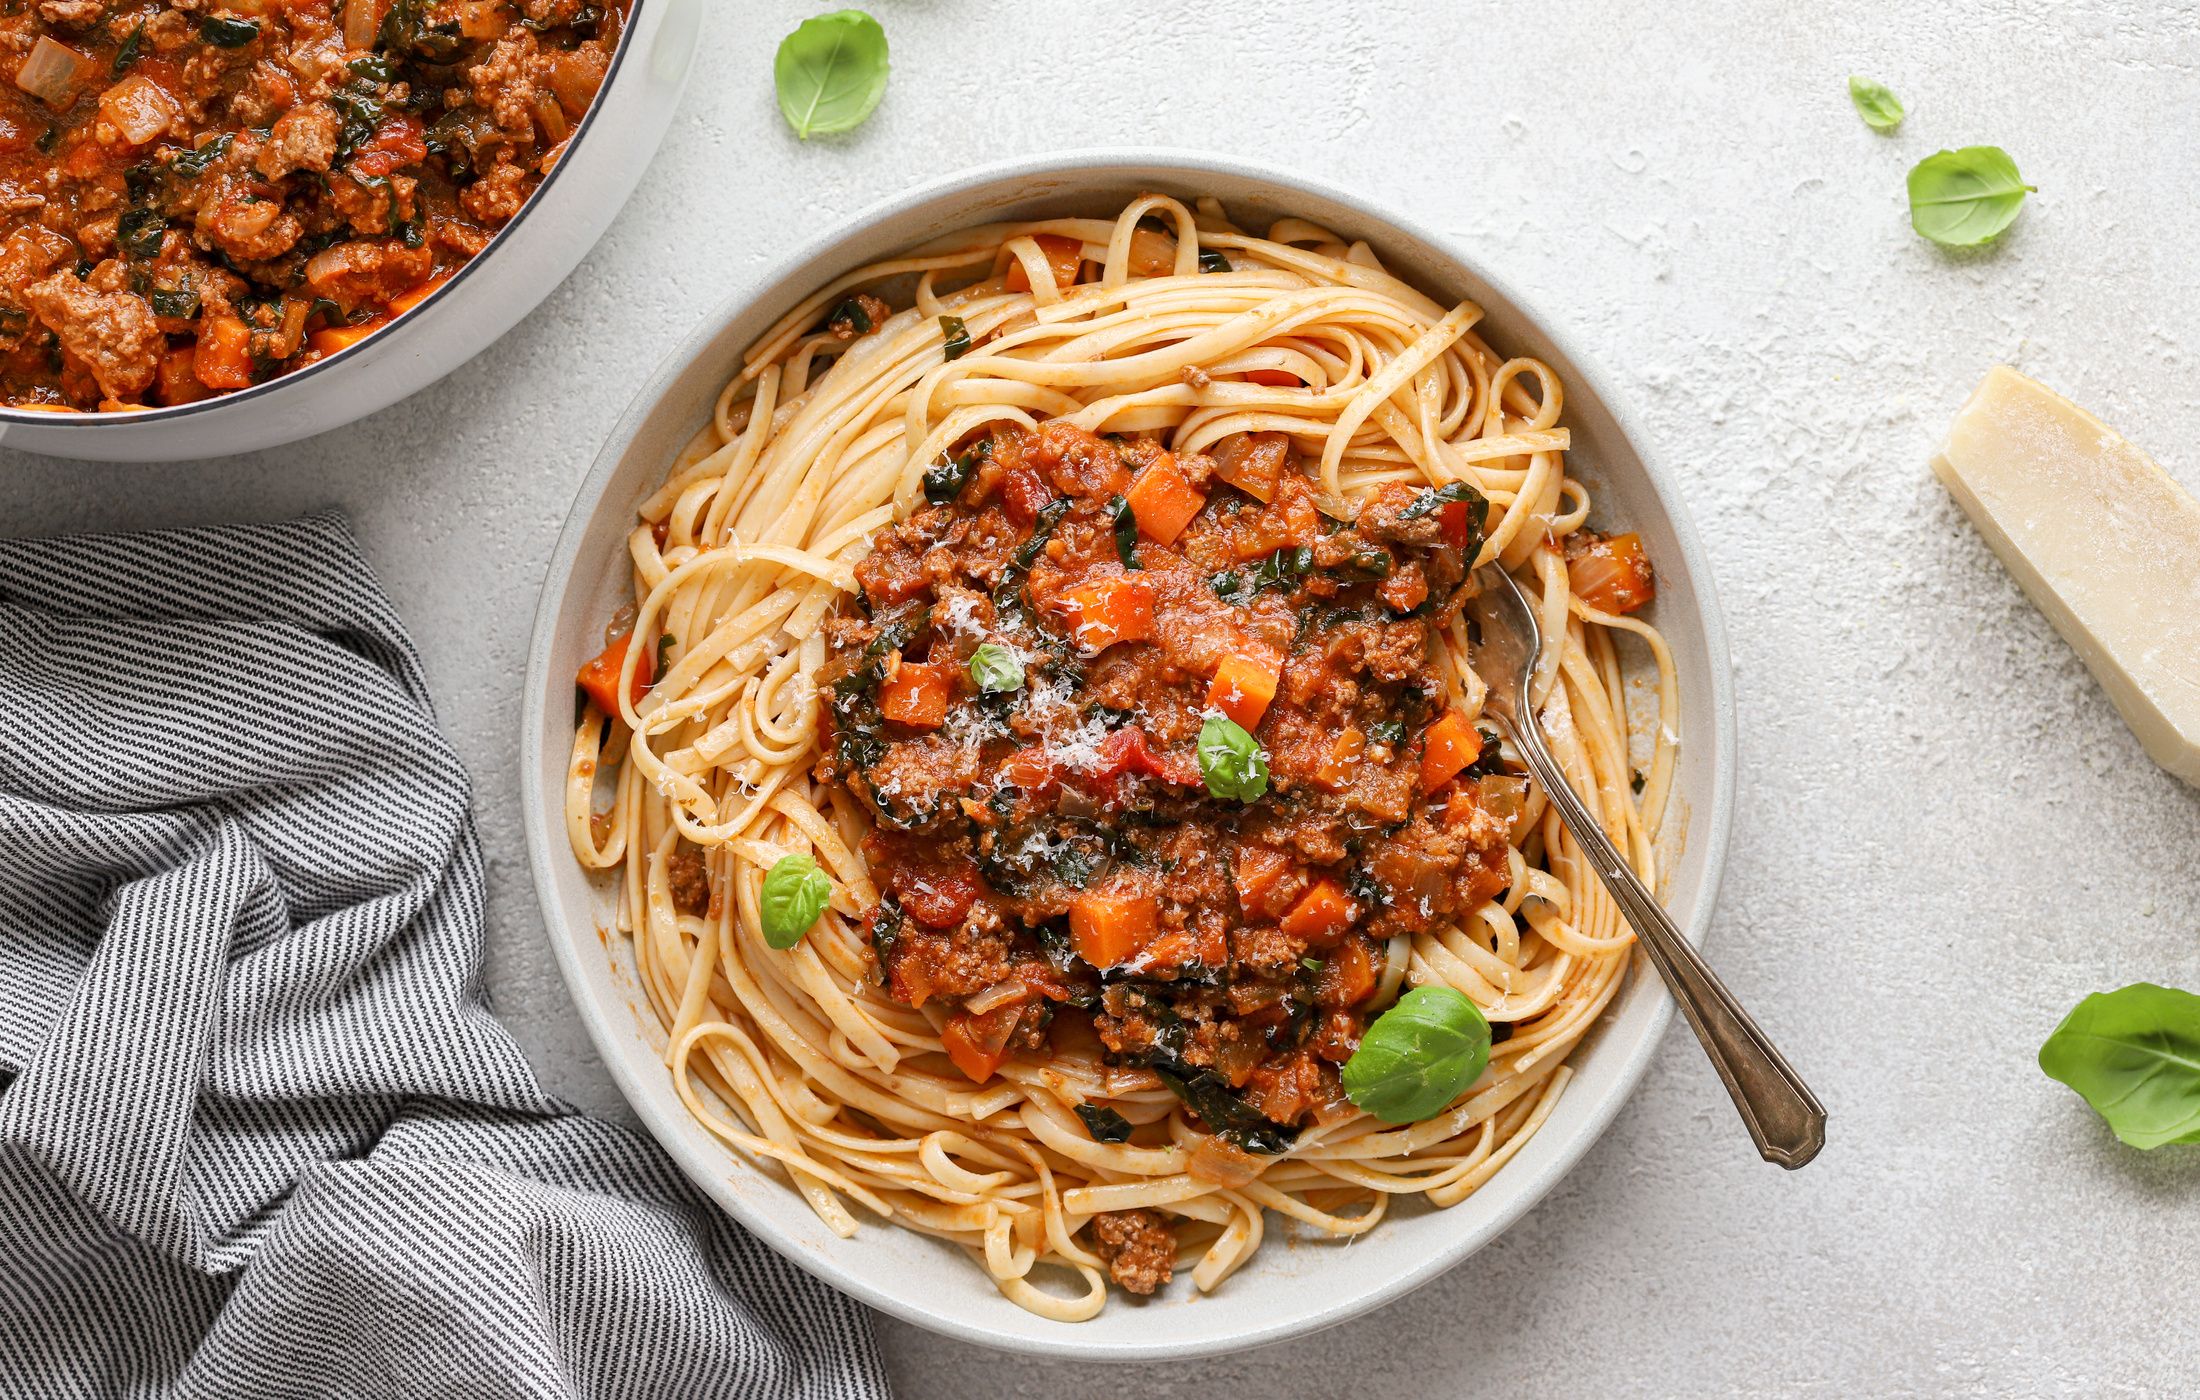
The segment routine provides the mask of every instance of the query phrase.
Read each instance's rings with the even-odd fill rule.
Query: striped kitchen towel
[[[0,543],[0,1396],[866,1397],[887,1393],[867,1315],[734,1227],[636,1133],[577,1115],[546,1095],[482,1000],[483,876],[464,771],[439,731],[410,642],[341,520],[323,515],[283,524]]]

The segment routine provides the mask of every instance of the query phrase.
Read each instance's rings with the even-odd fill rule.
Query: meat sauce
[[[1282,434],[1228,437],[1210,454],[1173,455],[1149,437],[1100,438],[1057,419],[1032,432],[1005,425],[960,445],[926,476],[927,504],[874,536],[855,607],[830,623],[820,779],[847,785],[877,818],[863,852],[884,893],[864,924],[886,988],[901,1003],[949,1008],[943,1040],[954,1064],[981,1083],[1010,1055],[1095,1035],[1112,1063],[1149,1068],[1206,1128],[1243,1150],[1278,1152],[1308,1123],[1350,1111],[1338,1079],[1370,1016],[1390,938],[1461,918],[1507,885],[1509,836],[1525,782],[1505,769],[1495,741],[1450,710],[1434,634],[1461,602],[1486,506],[1469,489],[1386,484],[1363,496],[1351,521],[1326,516]],[[1267,789],[1248,801],[1211,792],[1199,753],[1203,729],[1219,713],[1248,731],[1266,757]],[[1153,1278],[1152,1249],[1140,1250],[1139,1278]]]
[[[610,68],[628,0],[3,0],[0,6],[0,212],[0,398],[11,405],[90,410],[184,403],[255,384],[335,353],[410,308],[478,252],[521,207],[561,152]]]

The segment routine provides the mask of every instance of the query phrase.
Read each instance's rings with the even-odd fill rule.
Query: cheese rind
[[[2027,595],[2079,654],[2151,757],[2175,776],[2200,787],[2200,504],[2140,450],[2092,415],[2008,367],[1995,367],[1962,406],[1931,467]]]

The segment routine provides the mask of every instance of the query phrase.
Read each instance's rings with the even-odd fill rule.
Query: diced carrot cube
[[[1358,911],[1342,885],[1335,878],[1323,877],[1281,919],[1278,926],[1286,934],[1303,940],[1311,946],[1326,947],[1348,931]]]
[[[1244,655],[1232,654],[1225,657],[1216,670],[1207,695],[1207,705],[1219,710],[1250,733],[1257,728],[1276,692],[1279,678],[1277,667]]]
[[[1164,545],[1172,543],[1204,506],[1206,497],[1189,483],[1173,454],[1163,453],[1137,474],[1124,496],[1136,519],[1139,530],[1149,538]]]
[[[1234,873],[1240,907],[1255,918],[1271,918],[1282,912],[1278,906],[1288,899],[1297,882],[1286,881],[1293,865],[1288,855],[1268,847],[1247,845],[1239,848],[1234,866]]]
[[[1148,640],[1153,634],[1155,593],[1153,583],[1134,574],[1103,578],[1065,591],[1054,604],[1068,615],[1073,639],[1090,656],[1118,643]]]
[[[1314,773],[1314,783],[1328,791],[1337,792],[1346,787],[1365,748],[1365,735],[1356,727],[1348,727],[1335,736],[1327,753]]]
[[[1156,937],[1158,916],[1157,901],[1151,894],[1089,890],[1080,893],[1070,907],[1071,944],[1077,955],[1096,968],[1108,969],[1130,961]]]
[[[944,724],[954,688],[955,667],[947,663],[919,664],[903,661],[880,687],[880,707],[885,719],[913,728],[936,729]]]
[[[1424,793],[1433,792],[1473,763],[1482,751],[1482,737],[1457,710],[1448,710],[1427,730],[1421,765],[1420,785]]]
[[[1318,1005],[1333,1008],[1351,1007],[1362,1001],[1373,991],[1377,981],[1376,966],[1365,939],[1356,937],[1342,940],[1323,962],[1317,978],[1315,998]]]
[[[203,318],[194,357],[194,371],[203,385],[215,390],[232,390],[250,387],[253,381],[250,347],[250,331],[242,319],[233,315],[220,315]]]
[[[614,716],[620,713],[617,692],[618,682],[633,635],[629,633],[616,639],[580,668],[576,678],[579,685],[603,713]],[[638,660],[631,688],[632,701],[638,704],[651,685],[653,668],[650,654],[645,650]]]

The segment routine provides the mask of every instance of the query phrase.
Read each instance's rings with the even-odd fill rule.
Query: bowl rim
[[[1508,303],[1572,365],[1572,380],[1586,384],[1643,466],[1641,474],[1675,535],[1701,630],[1710,691],[1700,702],[1708,714],[1714,751],[1703,827],[1688,838],[1703,845],[1702,893],[1685,933],[1700,945],[1714,917],[1732,828],[1737,732],[1726,630],[1711,565],[1669,471],[1647,447],[1642,423],[1612,392],[1603,366],[1455,239],[1362,195],[1270,162],[1169,147],[1080,147],[1018,156],[959,169],[873,203],[804,238],[733,288],[661,360],[636,392],[581,482],[547,567],[530,640],[520,734],[523,821],[532,880],[553,954],[598,1056],[626,1102],[666,1153],[711,1201],[781,1256],[845,1294],[914,1326],[991,1349],[1061,1359],[1119,1362],[1176,1360],[1248,1350],[1324,1330],[1394,1301],[1448,1271],[1508,1231],[1568,1175],[1632,1098],[1673,1017],[1674,1002],[1658,987],[1641,1038],[1618,1063],[1611,1087],[1539,1172],[1514,1176],[1516,1196],[1477,1233],[1417,1260],[1378,1286],[1315,1312],[1216,1336],[1126,1344],[1080,1341],[1074,1323],[1042,1340],[914,1305],[821,1252],[805,1249],[720,1187],[724,1164],[707,1165],[677,1143],[680,1125],[631,1064],[607,1009],[590,998],[578,943],[549,929],[550,912],[560,904],[550,865],[563,853],[562,831],[546,819],[537,743],[551,692],[548,666],[565,600],[575,578],[581,544],[623,460],[660,400],[737,317],[840,244],[944,198],[1017,178],[1140,173],[1158,180],[1220,175],[1307,192],[1438,250]],[[724,1151],[744,1172],[755,1168]]]
[[[654,27],[665,0],[633,0],[609,66],[580,121],[575,124],[562,153],[513,217],[494,232],[482,251],[467,259],[447,280],[384,327],[393,339],[399,331],[425,317],[429,310],[447,301],[480,265],[500,251],[531,214],[548,201],[549,193],[570,163],[566,157],[589,136],[637,41],[645,20]],[[320,370],[349,363],[375,338],[367,336],[310,365],[241,389],[178,405],[156,405],[117,411],[100,410],[64,412],[0,403],[0,425],[17,424],[88,434],[102,427],[172,422],[242,404],[263,401],[275,391],[306,382]]]

